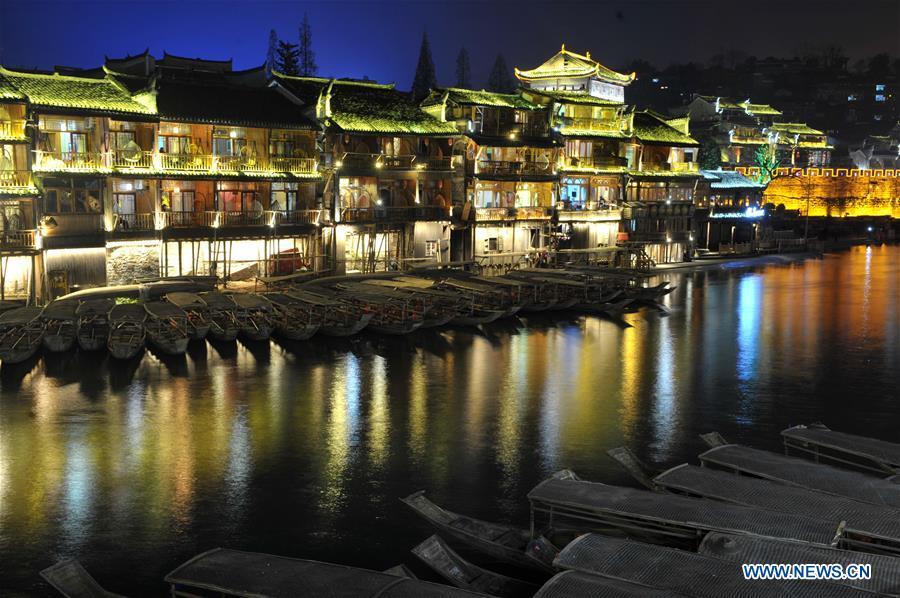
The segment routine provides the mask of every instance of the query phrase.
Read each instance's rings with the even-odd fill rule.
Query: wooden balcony
[[[606,132],[612,134],[617,134],[627,128],[627,121],[624,119],[606,120],[580,117],[564,118],[562,125],[564,130],[569,129],[582,130],[594,132]]]
[[[67,152],[35,150],[34,171],[43,172],[109,172],[110,170],[107,154],[99,152]]]
[[[413,169],[416,156],[412,155],[405,155],[391,156],[383,154],[369,153],[347,152],[339,160],[340,168],[347,170],[409,170]]]
[[[341,210],[340,221],[350,223],[385,222],[443,221],[449,219],[449,209],[439,206],[409,206],[393,207],[378,206],[370,208],[345,208]]]
[[[118,169],[149,169],[158,167],[155,152],[144,151],[136,153],[124,150],[116,150],[111,153],[112,167]]]
[[[558,210],[558,217],[560,222],[617,222],[621,220],[622,214],[621,210],[617,209],[594,209],[590,208],[579,210]]]
[[[588,171],[608,169],[613,170],[624,170],[627,166],[627,161],[625,157],[611,156],[570,156],[563,159],[562,171]]]
[[[24,170],[0,170],[0,195],[31,193],[38,192],[34,185],[32,176],[30,171]]]
[[[18,140],[22,141],[27,140],[26,131],[26,120],[12,120],[0,119],[0,140]]]
[[[552,216],[553,212],[553,208],[547,207],[520,207],[516,209],[516,220],[549,220]]]
[[[313,158],[275,157],[269,159],[269,169],[275,171],[301,175],[313,175],[317,173],[317,161]]]
[[[267,210],[260,212],[220,211],[193,212],[189,211],[159,211],[147,213],[121,214],[114,214],[113,230],[118,232],[163,230],[168,228],[201,227],[219,228],[224,227],[271,227],[297,225],[314,225],[319,226],[327,223],[327,212],[323,210],[310,210],[276,211]]]
[[[523,175],[538,176],[544,175],[549,176],[553,176],[556,172],[556,165],[548,160],[546,162],[536,161],[508,161],[486,160],[477,160],[475,168],[475,174],[490,176],[519,176]]]
[[[16,230],[14,231],[6,231],[0,232],[0,246],[4,249],[36,249],[36,240],[37,236],[35,230]]]
[[[553,214],[553,207],[548,207],[537,206],[533,207],[511,207],[489,208],[475,208],[475,218],[476,222],[531,220],[550,220]]]

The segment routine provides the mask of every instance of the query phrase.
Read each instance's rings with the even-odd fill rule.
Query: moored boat
[[[65,301],[55,300],[45,307],[41,316],[45,326],[43,344],[48,351],[55,352],[63,352],[72,348],[75,343],[78,326],[78,317],[77,313],[78,303],[74,301]]]
[[[401,335],[409,333],[422,326],[424,319],[424,307],[421,301],[412,298],[407,294],[398,292],[388,288],[377,287],[360,283],[353,282],[338,284],[333,291],[338,299],[354,304],[365,312],[372,313],[373,317],[367,327],[374,332],[387,335]]]
[[[43,309],[39,307],[19,307],[0,314],[0,361],[4,364],[14,364],[23,362],[34,355],[40,347],[44,329],[44,323],[40,317]]]
[[[318,331],[322,323],[320,318],[316,317],[316,311],[313,306],[285,293],[271,292],[262,296],[272,304],[273,312],[272,320],[276,334],[286,339],[298,341],[309,339]]]
[[[169,355],[179,355],[185,353],[189,340],[188,331],[189,325],[186,313],[179,307],[167,301],[152,301],[142,304],[147,313],[145,325],[148,340],[156,350]]]
[[[110,310],[108,315],[109,327],[109,334],[107,342],[108,349],[113,357],[119,359],[129,359],[137,355],[144,346],[146,335],[144,324],[147,316],[144,306],[136,303],[123,303],[114,305]]]
[[[188,325],[187,331],[190,339],[195,340],[201,340],[205,338],[210,329],[209,307],[198,294],[187,292],[171,292],[166,294],[165,299],[180,308],[184,311],[187,317]]]
[[[240,335],[247,340],[254,341],[268,340],[271,335],[273,327],[272,321],[273,311],[272,304],[259,295],[251,293],[235,293],[230,296],[238,307],[237,316]]]
[[[505,598],[531,597],[538,589],[537,585],[487,570],[465,560],[451,548],[438,535],[433,535],[412,549],[412,553],[442,577],[455,586],[460,588]]]
[[[77,327],[77,341],[80,348],[87,351],[99,350],[106,346],[109,334],[109,328],[108,313],[115,304],[114,299],[105,297],[97,299],[89,299],[81,302],[76,311],[78,318]]]
[[[321,325],[318,332],[327,336],[340,337],[350,336],[358,333],[366,327],[375,315],[369,312],[365,312],[358,307],[338,300],[333,297],[318,293],[302,288],[295,287],[285,293],[291,297],[297,299],[314,307],[321,318]]]
[[[211,291],[198,294],[200,298],[209,308],[209,319],[210,327],[208,333],[209,337],[215,340],[226,342],[235,340],[239,330],[237,315],[238,308],[231,295],[216,291]]]

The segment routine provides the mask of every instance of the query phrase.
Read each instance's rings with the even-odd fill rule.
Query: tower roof
[[[607,82],[620,85],[628,85],[635,79],[635,73],[625,74],[614,71],[592,59],[589,52],[582,55],[566,50],[564,44],[560,51],[536,68],[528,70],[515,69],[515,74],[518,79],[524,82],[530,82],[550,79],[569,78],[594,77]]]

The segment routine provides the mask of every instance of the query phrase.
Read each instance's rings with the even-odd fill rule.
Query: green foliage
[[[437,87],[436,74],[429,43],[427,33],[423,33],[422,41],[416,69],[412,85],[412,93],[414,101],[420,101],[426,97],[433,88]]]
[[[782,160],[778,155],[775,146],[771,145],[762,145],[756,151],[754,159],[754,163],[759,169],[759,174],[756,180],[761,184],[767,184],[774,178],[776,170],[781,164]]]
[[[471,85],[471,66],[468,52],[464,46],[458,54],[456,62],[456,87],[461,88],[469,88]]]
[[[299,52],[298,45],[280,40],[276,51],[278,70],[283,73],[289,75],[299,75]]]
[[[498,54],[490,74],[487,84],[488,90],[500,93],[513,93],[516,89],[517,85],[513,78],[502,54]]]
[[[698,158],[701,169],[708,170],[716,170],[720,168],[722,164],[721,155],[721,150],[712,137],[707,136],[700,139],[700,144]]]

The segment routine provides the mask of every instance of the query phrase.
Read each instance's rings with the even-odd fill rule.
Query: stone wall
[[[158,242],[148,242],[146,243],[131,243],[120,245],[111,245],[107,247],[106,266],[107,284],[113,285],[118,284],[131,284],[137,279],[159,276],[160,251]]]

